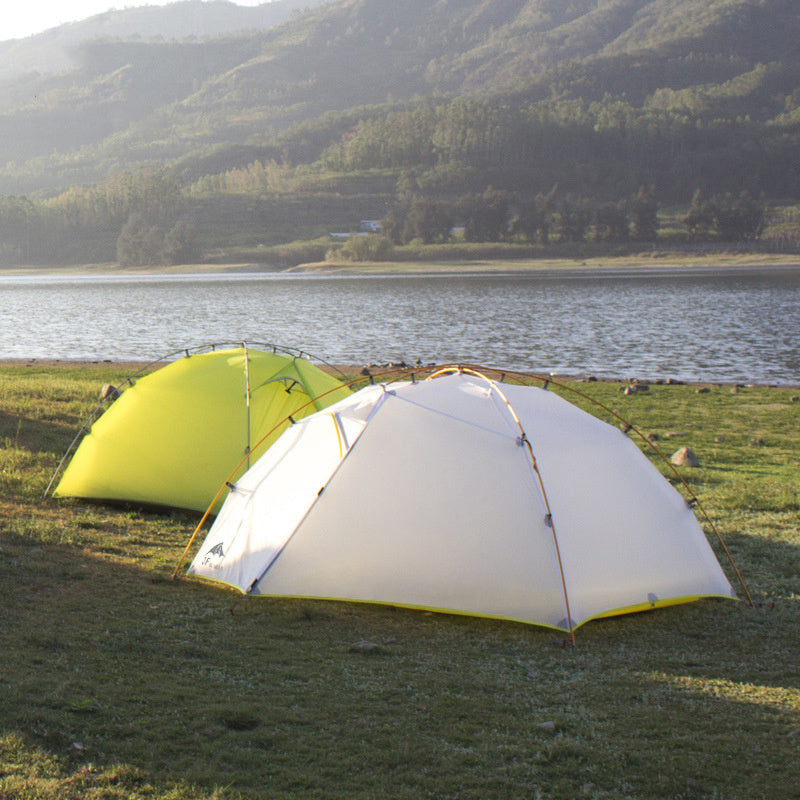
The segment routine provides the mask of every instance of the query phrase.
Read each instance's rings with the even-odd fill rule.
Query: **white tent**
[[[604,423],[543,388],[501,384],[472,371],[455,371],[423,381],[370,386],[292,426],[233,487],[188,572],[234,585],[246,593],[365,601],[524,621],[568,631],[593,618],[712,596],[736,597],[689,505],[620,429]]]

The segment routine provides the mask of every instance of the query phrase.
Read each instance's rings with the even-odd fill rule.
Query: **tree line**
[[[588,242],[656,242],[659,232],[659,204],[653,187],[642,187],[628,198],[615,202],[599,202],[589,198],[560,193],[555,185],[549,192],[522,198],[508,191],[488,187],[482,192],[464,194],[453,204],[415,193],[400,191],[396,206],[382,221],[383,235],[397,246],[419,240],[426,244],[451,241],[455,225],[463,227],[463,239],[468,242],[518,241],[542,244]],[[737,195],[725,193],[706,198],[698,189],[682,222],[691,240],[754,241],[761,237],[766,222],[767,208],[763,198],[755,198],[746,190]]]
[[[86,263],[118,260],[123,266],[159,265],[188,262],[199,256],[191,226],[180,218],[184,205],[183,192],[177,180],[165,168],[121,172],[94,186],[73,188],[54,198],[38,201],[18,196],[0,196],[0,263]]]
[[[191,190],[183,189],[174,175],[163,169],[121,173],[94,187],[76,187],[53,199],[34,201],[24,197],[0,196],[0,264],[87,263],[117,260],[122,266],[163,265],[194,262],[203,258],[198,232],[191,223]],[[546,192],[525,194],[491,186],[449,199],[429,190],[424,180],[408,171],[398,178],[392,210],[382,219],[383,237],[398,245],[419,241],[426,244],[450,242],[455,228],[463,229],[463,239],[469,242],[515,241],[541,244],[587,242],[655,242],[659,235],[659,200],[653,187],[645,187],[618,201],[608,201],[563,191],[556,184]],[[686,238],[696,241],[755,241],[762,235],[768,210],[764,199],[747,192],[708,195],[696,190],[683,221]],[[249,171],[261,184],[286,179],[286,167],[272,164],[269,168]],[[263,234],[264,215],[255,214],[247,224],[251,239]],[[210,217],[222,217],[223,194],[203,200],[211,205]],[[299,197],[288,193],[282,202],[296,202]]]

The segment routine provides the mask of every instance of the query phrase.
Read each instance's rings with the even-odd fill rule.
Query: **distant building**
[[[368,219],[359,221],[359,230],[353,233],[337,232],[331,232],[329,235],[334,239],[347,239],[354,235],[359,236],[363,236],[369,233],[379,233],[382,229],[381,220],[377,219]]]

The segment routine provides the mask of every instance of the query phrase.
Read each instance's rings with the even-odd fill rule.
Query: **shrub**
[[[332,261],[343,260],[356,262],[377,261],[385,261],[391,257],[393,250],[392,242],[386,237],[380,234],[369,234],[361,236],[351,236],[341,248],[329,250],[326,255],[326,261]]]

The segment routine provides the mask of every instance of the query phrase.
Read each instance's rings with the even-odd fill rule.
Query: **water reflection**
[[[800,382],[800,355],[796,333],[800,328],[800,271],[712,273],[557,274],[364,277],[283,275],[80,276],[0,278],[0,358],[28,358],[146,360],[183,347],[207,342],[249,339],[308,349],[333,362],[357,364],[392,360],[459,361],[563,373],[733,381]]]

